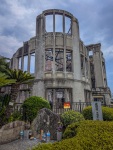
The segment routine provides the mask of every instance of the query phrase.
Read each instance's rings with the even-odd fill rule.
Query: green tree
[[[26,120],[30,122],[31,123],[36,116],[38,111],[43,108],[47,108],[50,109],[50,107],[49,102],[45,99],[41,97],[33,96],[28,98],[24,101],[24,102],[22,106],[23,110],[23,118],[26,122]]]

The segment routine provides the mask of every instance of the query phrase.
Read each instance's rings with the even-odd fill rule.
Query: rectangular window
[[[70,34],[71,34],[71,18],[70,18],[66,16],[65,17],[65,33]]]
[[[86,71],[86,76],[88,76],[88,61],[85,57],[85,59]]]
[[[23,71],[27,71],[28,63],[28,55],[27,55],[25,56],[24,57],[24,62]]]
[[[45,21],[46,25],[45,23],[46,28],[46,32],[53,32],[53,15],[47,15]]]
[[[93,56],[93,51],[89,51],[89,56]]]
[[[18,59],[18,69],[21,69],[21,65],[22,59],[20,56]]]
[[[56,14],[55,17],[55,32],[63,32],[63,16],[61,15]]]
[[[53,65],[53,49],[46,49],[45,52],[45,71],[52,71]]]
[[[72,72],[72,51],[68,50],[66,50],[66,71],[68,72]]]
[[[55,63],[56,71],[63,71],[64,69],[64,50],[60,49],[55,49]]]
[[[85,56],[81,55],[81,68],[82,76],[84,76],[84,57]]]
[[[35,53],[31,53],[33,54],[30,54],[30,73],[35,73]]]

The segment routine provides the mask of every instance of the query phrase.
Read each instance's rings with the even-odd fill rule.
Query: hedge
[[[61,115],[62,122],[64,126],[65,127],[66,127],[71,124],[75,122],[78,122],[84,120],[84,118],[82,114],[78,112],[75,112],[74,110],[70,110],[65,112]]]
[[[25,100],[22,106],[23,110],[23,115],[24,113],[23,118],[25,121],[27,120],[31,122],[33,121],[33,120],[36,116],[38,111],[43,108],[49,108],[50,110],[50,106],[48,101],[41,97],[33,96]]]
[[[62,142],[57,142],[53,144],[49,143],[50,144],[40,144],[33,148],[31,149],[34,150],[68,150],[102,150],[113,150],[113,122],[101,121],[93,121],[87,120],[82,122],[81,122],[79,127],[77,129],[77,135],[75,137],[68,139],[60,141]]]
[[[63,139],[66,139],[74,137],[77,133],[77,128],[79,127],[80,123],[81,122],[76,122],[74,123],[73,123],[69,125],[68,125],[63,134]]]
[[[103,119],[105,121],[113,121],[113,108],[106,107],[102,107]],[[84,109],[82,113],[85,119],[88,120],[93,120],[92,111],[92,106],[89,106],[85,108]]]

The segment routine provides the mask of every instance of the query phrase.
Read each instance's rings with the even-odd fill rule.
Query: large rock
[[[38,113],[37,116],[34,120],[31,126],[32,128],[33,133],[34,135],[39,134],[40,134],[40,131],[43,130],[45,134],[46,132],[47,134],[48,129],[49,131],[51,136],[49,137],[53,140],[56,140],[56,135],[57,137],[56,131],[58,124],[58,123],[60,120],[60,116],[54,113],[50,110],[46,108],[41,109]]]

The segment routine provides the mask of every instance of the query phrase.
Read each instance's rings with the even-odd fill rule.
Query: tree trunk
[[[11,89],[11,102],[15,103],[18,95],[20,84],[12,84]]]
[[[12,84],[11,89],[11,100],[9,106],[9,110],[10,110],[9,114],[11,115],[14,111],[14,105],[16,101],[18,95],[20,84]]]

